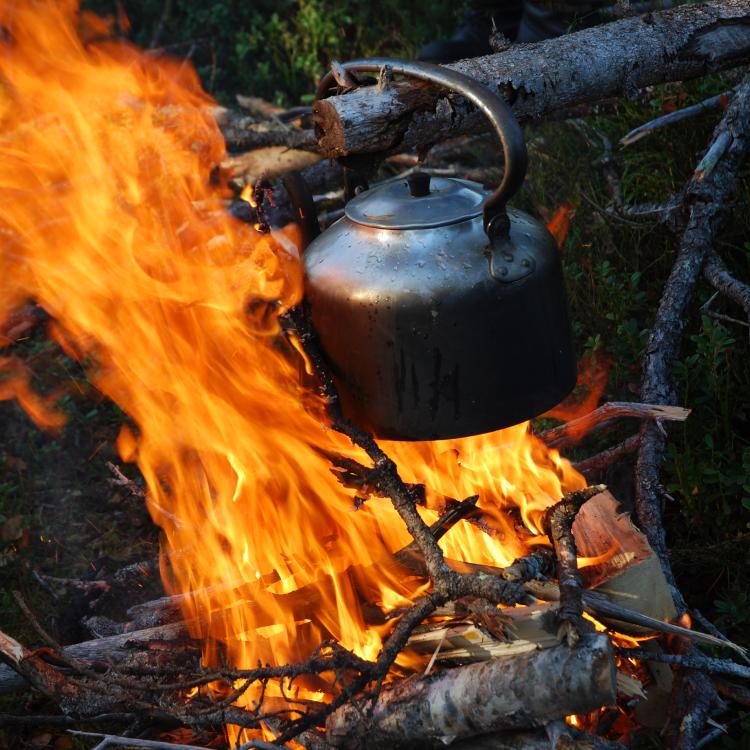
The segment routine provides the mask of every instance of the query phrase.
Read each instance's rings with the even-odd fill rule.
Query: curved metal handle
[[[450,89],[464,96],[482,112],[492,124],[500,139],[505,161],[502,183],[486,201],[484,207],[484,228],[491,240],[501,232],[507,236],[508,223],[505,208],[507,203],[523,184],[527,166],[527,151],[522,130],[506,101],[477,81],[457,71],[430,63],[374,58],[347,62],[341,66],[347,71],[358,72],[377,72],[387,65],[394,74],[400,74],[426,81]],[[326,98],[334,75],[329,71],[321,80],[316,93],[316,99]]]

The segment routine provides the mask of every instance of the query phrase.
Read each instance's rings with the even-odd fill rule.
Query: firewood
[[[64,647],[64,654],[88,662],[109,662],[118,664],[132,657],[134,653],[145,650],[157,643],[169,642],[174,643],[189,641],[187,625],[182,621],[159,627],[140,630],[92,640]],[[28,687],[27,681],[8,666],[0,664],[0,694],[22,690]],[[0,637],[0,652],[14,654],[13,645],[9,640],[6,648],[5,642]],[[44,669],[43,663],[33,662],[37,669]]]
[[[381,693],[371,712],[366,702],[356,702],[343,706],[330,715],[326,723],[328,742],[336,747],[347,748],[439,747],[451,741],[506,729],[540,727],[555,719],[574,713],[584,713],[614,702],[616,694],[616,672],[611,644],[606,636],[592,635],[584,637],[575,650],[563,645],[506,659],[496,659],[438,672],[425,677],[414,676]]]
[[[493,636],[487,626],[481,627],[474,622],[463,619],[458,619],[447,624],[417,628],[408,641],[408,648],[421,654],[435,654],[438,661],[460,660],[464,662],[484,661],[493,658],[505,658],[558,645],[556,616],[559,605],[554,602],[496,610],[500,627]]]
[[[573,525],[573,532],[579,557],[598,559],[596,563],[582,567],[580,573],[586,588],[605,594],[610,602],[661,621],[672,621],[676,615],[671,593],[658,559],[643,533],[635,527],[627,514],[620,511],[616,499],[608,492],[602,492],[584,505]],[[619,631],[642,635],[647,631],[632,624],[609,619],[606,623]]]
[[[446,66],[464,73],[503,94],[520,121],[532,120],[579,104],[597,102],[663,82],[686,80],[716,71],[740,66],[750,61],[750,11],[746,0],[726,0],[672,9],[617,21],[537,43],[514,46],[498,54],[462,61]],[[485,118],[456,96],[439,106],[438,100],[446,95],[437,88],[412,81],[394,83],[376,95],[374,88],[369,86],[317,102],[313,110],[323,156],[380,152],[391,153],[441,141],[458,135],[487,129]]]

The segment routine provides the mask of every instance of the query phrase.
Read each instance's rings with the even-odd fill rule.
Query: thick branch
[[[689,5],[614,22],[539,43],[512,47],[502,53],[458,62],[449,66],[463,72],[504,96],[521,122],[545,116],[555,111],[616,96],[631,95],[643,87],[669,81],[685,80],[750,62],[750,7],[745,0],[726,0],[698,5]],[[377,93],[371,86],[317,102],[313,110],[320,148],[325,156],[394,151],[422,146],[459,135],[486,129],[486,122],[459,97],[444,98],[436,88],[415,82],[398,82]]]
[[[359,701],[343,707],[330,716],[327,722],[327,739],[333,746],[347,748],[442,747],[446,738],[464,738],[499,730],[540,726],[571,713],[585,712],[613,702],[616,695],[614,662],[608,637],[592,634],[575,651],[563,645],[506,659],[491,660],[436,673],[428,677],[416,676],[403,681],[382,694],[370,713],[366,702]]]
[[[692,299],[697,279],[707,254],[713,246],[727,208],[728,199],[736,187],[738,169],[750,146],[750,76],[739,87],[721,122],[714,132],[713,143],[727,141],[721,157],[709,173],[704,172],[699,180],[693,178],[685,192],[685,204],[689,211],[677,259],[667,281],[645,353],[641,391],[641,401],[654,404],[674,404],[676,400],[672,369],[679,352],[687,317],[687,309]],[[642,426],[636,473],[636,510],[639,523],[654,550],[658,554],[668,580],[673,585],[673,594],[678,610],[685,610],[684,600],[676,587],[669,563],[662,517],[659,472],[665,449],[665,435],[651,422]]]

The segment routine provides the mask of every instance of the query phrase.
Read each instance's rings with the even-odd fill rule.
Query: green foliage
[[[251,2],[200,0],[124,0],[121,4],[131,26],[128,35],[141,46],[151,46],[159,29],[157,45],[179,55],[189,55],[208,91],[221,99],[230,99],[236,93],[262,97],[282,105],[308,102],[313,95],[317,81],[331,60],[376,55],[413,56],[424,41],[448,30],[463,6],[459,3],[418,1],[413,3],[400,3],[394,0],[374,4],[363,0],[345,3],[328,0],[287,0]],[[102,14],[117,15],[114,0],[89,0],[85,5]]]

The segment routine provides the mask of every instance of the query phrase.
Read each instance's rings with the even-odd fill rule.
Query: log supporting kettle
[[[393,74],[409,76],[436,84],[463,95],[490,120],[500,139],[504,154],[504,174],[500,186],[489,195],[480,184],[465,180],[439,178],[419,173],[366,190],[347,203],[344,216],[312,241],[304,251],[305,303],[339,390],[345,415],[382,438],[408,440],[452,438],[491,431],[537,416],[563,399],[575,385],[576,371],[561,265],[555,242],[542,223],[506,204],[523,183],[528,159],[522,131],[504,100],[473,80],[448,68],[422,63],[379,59],[346,63],[343,67],[350,72],[375,72],[388,65]],[[331,85],[328,77],[321,82],[319,96]]]

